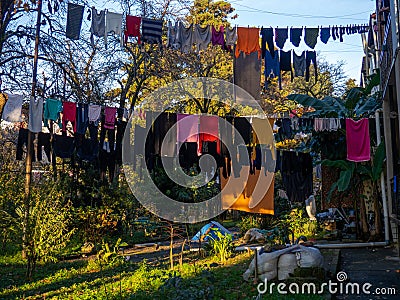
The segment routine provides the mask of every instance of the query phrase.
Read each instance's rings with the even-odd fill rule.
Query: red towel
[[[219,137],[219,118],[216,116],[200,116],[199,142],[198,145],[198,154],[200,155],[202,152],[202,142],[217,142],[217,153],[221,155],[221,147]]]
[[[65,131],[66,131],[66,126],[68,121],[70,121],[73,125],[73,129],[75,133],[76,131],[76,103],[72,102],[63,102],[63,111],[62,126],[62,130]]]
[[[369,120],[365,118],[358,121],[355,121],[351,119],[346,119],[346,131],[347,153],[347,160],[357,162],[370,161],[370,145],[369,124]]]
[[[125,43],[127,43],[128,37],[132,36],[138,38],[138,44],[140,44],[141,43],[140,38],[140,33],[141,17],[131,16],[127,15],[126,18],[126,28],[124,32],[125,36]]]

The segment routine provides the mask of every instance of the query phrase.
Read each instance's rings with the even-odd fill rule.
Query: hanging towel
[[[241,51],[245,53],[247,55],[251,54],[253,52],[257,52],[260,58],[261,50],[259,42],[259,29],[257,28],[252,28],[238,27],[237,30],[238,39],[237,40],[237,44],[235,50],[235,54],[236,58],[238,58]]]
[[[105,39],[105,43],[107,46],[107,36],[108,34],[112,34],[116,35],[121,38],[122,32],[122,14],[110,12],[107,11],[106,18],[106,22]]]
[[[142,41],[151,44],[161,44],[162,29],[163,25],[163,20],[160,19],[156,20],[146,18],[142,18]]]
[[[291,75],[291,79],[293,82],[293,78],[292,59],[292,51],[288,51],[286,52],[282,50],[280,50],[280,70],[283,71],[289,71]]]
[[[296,52],[293,51],[293,58],[294,76],[297,77],[304,77],[305,72],[306,68],[306,60],[305,51],[302,52],[301,55],[297,55]]]
[[[185,27],[183,23],[181,21],[179,24],[178,32],[178,36],[181,52],[186,53],[190,52],[192,50],[193,40],[193,25],[192,23],[189,27]]]
[[[238,57],[234,56],[234,84],[240,87],[246,91],[257,100],[261,99],[260,98],[261,88],[260,84],[261,72],[261,60],[257,52],[253,52],[248,55],[241,53]],[[241,93],[237,91],[236,95],[240,95]],[[248,99],[241,99],[244,100],[250,100]]]
[[[115,129],[115,124],[117,108],[113,107],[105,107],[104,114],[105,112],[105,119],[104,128],[107,129],[111,129],[111,130]]]
[[[226,45],[229,46],[233,47],[235,44],[237,40],[237,29],[236,27],[232,28],[228,28],[230,27],[226,28]]]
[[[347,160],[357,162],[370,161],[370,144],[369,125],[369,121],[366,117],[362,119],[357,121],[350,119],[346,119],[346,132],[347,154]]]
[[[325,27],[320,29],[320,38],[321,42],[325,43],[326,45],[331,35],[330,28],[331,27]]]
[[[30,100],[29,111],[29,118],[28,129],[32,132],[37,133],[42,131],[43,108],[43,98],[39,96],[35,98],[31,96]]]
[[[275,51],[273,39],[274,34],[273,33],[273,28],[263,28],[261,29],[262,43],[262,58],[266,57],[265,56],[266,49],[266,45],[268,45],[268,49],[272,57],[274,57],[275,53]]]
[[[319,28],[305,28],[305,38],[304,38],[306,45],[307,45],[311,48],[314,49],[317,42],[318,34],[319,36]]]
[[[45,103],[44,106],[44,125],[49,128],[49,124],[48,122],[49,120],[56,121],[58,120],[58,124],[61,129],[62,126],[60,118],[60,113],[62,110],[62,103],[60,100],[47,98]]]
[[[303,29],[301,28],[290,28],[290,40],[295,47],[299,47],[301,39]]]
[[[76,131],[76,103],[72,102],[63,102],[63,108],[62,127],[63,131],[66,131],[67,123],[69,120],[73,125],[73,129],[75,133]]]
[[[221,147],[219,137],[219,120],[218,116],[213,116],[201,115],[200,117],[199,136],[198,155],[202,155],[203,142],[217,142],[216,147],[216,152],[221,155]]]
[[[78,5],[79,4],[68,3],[67,14],[66,35],[67,38],[74,40],[78,40],[80,36],[80,33],[82,22],[84,10],[84,6]]]
[[[288,28],[276,28],[275,31],[275,42],[277,47],[281,49],[283,48],[286,41],[288,37]]]
[[[206,50],[208,46],[211,42],[212,33],[211,30],[211,26],[207,25],[208,26],[203,27],[198,24],[195,24],[194,31],[193,39],[193,43],[197,45],[196,46],[197,52],[201,50]]]
[[[21,113],[23,100],[23,96],[21,95],[7,94],[8,99],[4,106],[3,110],[2,119],[9,122],[19,122],[22,120],[21,117]]]
[[[140,37],[140,33],[141,17],[139,17],[127,15],[126,18],[126,27],[124,32],[125,38],[125,44],[127,43],[128,39],[128,37],[137,37],[139,45],[141,42]]]
[[[221,25],[219,31],[216,30],[214,26],[211,26],[212,32],[212,46],[219,45],[224,48],[225,46],[224,29],[223,25],[222,27]]]
[[[177,141],[181,143],[188,142],[198,142],[199,128],[199,116],[197,115],[179,114],[177,116],[177,137],[178,137]]]
[[[89,122],[91,122],[98,123],[98,122],[100,118],[101,110],[101,106],[99,105],[89,105],[89,109],[88,114]]]
[[[91,34],[90,38],[91,40],[92,45],[94,45],[94,43],[93,36],[102,37],[106,36],[105,35],[105,10],[100,11],[100,13],[97,12],[96,8],[92,7],[92,21],[90,30]]]

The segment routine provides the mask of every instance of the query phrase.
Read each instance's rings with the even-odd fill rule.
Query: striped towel
[[[149,43],[152,44],[161,44],[162,28],[163,24],[163,20],[155,20],[147,18],[142,18],[142,38],[143,42]]]

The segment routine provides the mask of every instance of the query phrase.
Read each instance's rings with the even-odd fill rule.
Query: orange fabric
[[[252,28],[238,27],[237,30],[237,37],[238,35],[237,42],[235,51],[235,55],[237,59],[240,55],[240,51],[242,51],[247,55],[248,55],[253,52],[258,51],[258,58],[262,57],[261,56],[260,39],[259,28]]]
[[[254,175],[249,175],[249,167],[243,166],[238,179],[233,176],[226,178],[222,177],[222,171],[220,168],[221,188],[221,193],[222,207],[225,209],[232,209],[254,213],[269,214],[274,215],[274,173],[268,173],[264,176],[264,170],[256,170]],[[259,198],[262,200],[258,202]]]

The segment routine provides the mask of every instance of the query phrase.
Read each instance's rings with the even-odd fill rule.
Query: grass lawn
[[[229,259],[225,265],[216,265],[213,258],[206,258],[185,263],[171,271],[167,266],[154,266],[144,263],[117,262],[113,264],[103,265],[96,264],[89,260],[80,259],[73,261],[51,264],[39,265],[35,274],[31,281],[27,281],[24,275],[25,268],[19,255],[11,256],[0,256],[0,299],[164,299],[254,299],[257,295],[257,285],[243,281],[242,276],[252,258],[246,252]],[[308,295],[266,295],[262,299],[321,299],[323,297]]]

